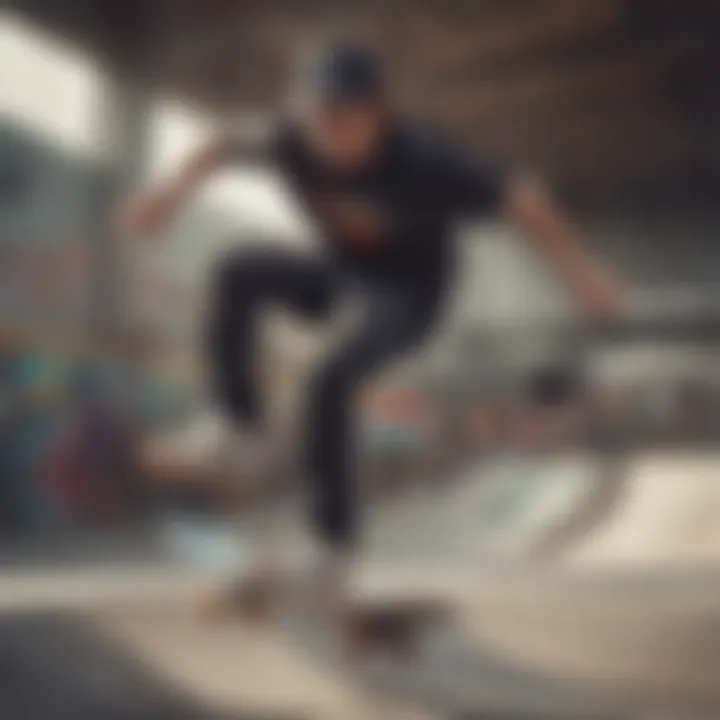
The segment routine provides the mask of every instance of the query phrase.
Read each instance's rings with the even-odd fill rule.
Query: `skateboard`
[[[380,655],[404,662],[416,662],[422,659],[424,639],[428,632],[449,625],[454,618],[454,609],[449,601],[432,597],[411,596],[407,597],[355,598],[338,618],[328,618],[327,626],[335,627],[338,636],[340,649],[345,659],[352,661],[361,661]],[[295,614],[288,622],[288,613],[283,610],[284,600],[281,587],[275,578],[267,576],[233,582],[202,595],[196,608],[201,619],[212,622],[236,621],[253,625],[273,626],[293,635],[307,636],[307,631],[301,631],[302,620]]]

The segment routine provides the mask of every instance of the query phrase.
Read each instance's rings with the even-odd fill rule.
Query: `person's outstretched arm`
[[[171,178],[152,187],[142,189],[125,198],[118,209],[116,224],[120,232],[127,234],[149,234],[161,232],[166,229],[176,215],[191,198],[197,189],[213,174],[225,165],[232,162],[257,161],[266,157],[268,133],[244,132],[240,133],[221,133],[193,152],[181,164]]]
[[[614,318],[624,310],[624,296],[619,286],[608,272],[593,258],[580,241],[573,227],[555,203],[542,183],[526,173],[508,172],[456,148],[447,158],[443,172],[444,184],[459,218],[468,218],[486,216],[495,217],[499,215],[519,229],[532,248],[545,260],[564,286],[587,313],[598,318]]]
[[[557,206],[541,182],[525,175],[508,181],[503,193],[502,208],[506,217],[519,229],[530,244],[545,260],[584,311],[597,319],[618,317],[624,309],[625,301],[622,290],[611,275],[595,260],[579,240],[578,234]]]

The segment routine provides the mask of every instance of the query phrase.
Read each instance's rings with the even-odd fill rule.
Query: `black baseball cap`
[[[308,81],[309,90],[313,98],[319,102],[330,104],[343,104],[376,99],[383,95],[385,88],[385,79],[383,65],[378,56],[369,47],[357,42],[341,41],[330,43],[322,48],[311,63]]]

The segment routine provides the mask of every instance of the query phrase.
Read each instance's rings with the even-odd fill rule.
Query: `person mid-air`
[[[392,360],[423,343],[440,321],[443,302],[454,282],[455,228],[463,220],[499,215],[515,225],[535,251],[541,255],[584,312],[597,319],[619,314],[623,298],[617,285],[590,257],[540,181],[527,175],[490,165],[420,121],[406,117],[398,106],[379,59],[361,43],[343,42],[327,45],[301,80],[301,103],[284,113],[261,138],[244,137],[241,131],[222,134],[194,153],[171,180],[129,199],[120,215],[125,232],[146,233],[162,230],[210,175],[225,165],[261,161],[273,164],[315,224],[323,253],[304,255],[272,246],[243,247],[225,258],[212,282],[213,298],[209,329],[208,359],[215,399],[238,434],[262,431],[262,408],[256,374],[255,318],[259,309],[271,301],[313,318],[328,317],[336,304],[350,293],[361,300],[364,312],[352,332],[317,364],[308,387],[309,402],[303,430],[306,470],[312,492],[312,522],[319,550],[317,563],[326,569],[323,598],[331,609],[342,612],[347,602],[347,582],[358,538],[359,512],[355,483],[354,400],[362,382]]]

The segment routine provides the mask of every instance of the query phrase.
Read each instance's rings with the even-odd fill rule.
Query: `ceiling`
[[[109,65],[141,82],[171,90],[208,107],[220,110],[269,106],[279,97],[294,58],[310,41],[328,31],[347,30],[369,37],[388,56],[409,99],[459,134],[503,157],[537,166],[568,193],[585,200],[596,197],[632,202],[641,197],[715,198],[720,187],[720,86],[715,77],[720,66],[720,4],[715,0],[368,0],[143,0],[14,0],[17,8],[88,48]]]

